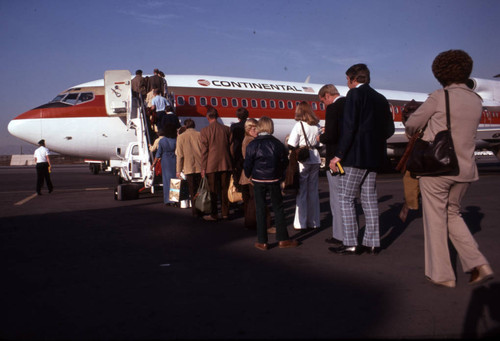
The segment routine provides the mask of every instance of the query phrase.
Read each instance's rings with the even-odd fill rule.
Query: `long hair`
[[[295,120],[299,121],[303,121],[309,124],[310,125],[315,125],[319,123],[319,120],[312,109],[311,105],[307,102],[303,101],[297,106],[295,114]]]

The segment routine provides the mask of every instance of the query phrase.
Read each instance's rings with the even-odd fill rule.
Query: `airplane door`
[[[131,86],[131,73],[127,70],[107,70],[104,75],[105,97],[106,112],[110,116],[125,116],[130,117],[131,109],[131,101],[132,97]]]

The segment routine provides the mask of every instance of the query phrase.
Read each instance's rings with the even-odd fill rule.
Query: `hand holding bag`
[[[459,168],[451,134],[450,114],[449,103],[449,95],[447,90],[445,90],[447,125],[447,129],[437,133],[433,141],[422,141],[423,129],[420,137],[416,139],[414,146],[407,163],[406,167],[413,177],[418,176],[428,176],[455,175],[459,174]]]
[[[208,214],[211,212],[211,202],[209,186],[208,181],[206,176],[201,179],[200,184],[196,193],[193,199],[194,201],[195,208],[203,213]]]
[[[242,193],[238,191],[234,183],[234,178],[232,174],[231,176],[228,191],[228,199],[231,203],[235,203],[243,200],[242,195]]]

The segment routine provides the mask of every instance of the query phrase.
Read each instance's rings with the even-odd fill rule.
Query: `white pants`
[[[299,163],[300,183],[300,187],[296,199],[296,208],[293,226],[296,229],[304,229],[309,227],[314,228],[320,227],[320,210],[318,184],[320,164],[305,164]]]

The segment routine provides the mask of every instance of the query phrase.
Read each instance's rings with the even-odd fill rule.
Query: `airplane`
[[[120,170],[120,178],[126,182],[143,182],[147,188],[154,186],[151,171],[147,171],[152,160],[147,148],[151,138],[148,133],[145,109],[140,99],[132,96],[131,83],[132,76],[128,70],[107,70],[103,79],[80,84],[61,92],[51,101],[17,116],[8,125],[9,133],[33,145],[44,137],[48,149],[61,154],[105,161],[109,160],[110,164]],[[209,124],[205,117],[207,105],[217,108],[222,124],[229,125],[237,121],[235,114],[236,108],[245,107],[253,118],[268,116],[273,119],[275,127],[274,135],[284,143],[293,126],[295,109],[301,101],[308,101],[323,125],[326,107],[320,102],[317,93],[324,84],[305,83],[246,78],[202,75],[167,75],[168,90],[178,117],[183,121],[188,118],[194,119],[197,131]],[[472,77],[467,85],[483,98],[483,110],[476,141],[477,149],[490,149],[500,160],[500,82]],[[395,157],[402,156],[408,141],[401,118],[403,106],[413,99],[418,102],[424,102],[428,97],[427,93],[377,89],[389,101],[395,124],[396,132],[387,142],[389,155]],[[344,97],[348,91],[348,86],[335,86]]]

